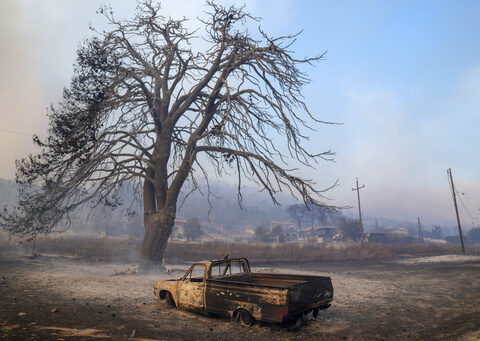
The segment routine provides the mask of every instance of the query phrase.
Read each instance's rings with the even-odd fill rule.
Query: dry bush
[[[131,259],[132,251],[139,250],[141,245],[140,241],[134,239],[118,238],[111,237],[105,238],[66,238],[47,238],[37,240],[37,253],[43,254],[48,253],[52,253],[76,257],[126,260]]]
[[[412,244],[392,245],[367,243],[362,246],[358,244],[345,244],[341,245],[305,243],[236,243],[214,242],[184,242],[170,241],[167,247],[165,255],[167,262],[194,261],[223,258],[227,254],[231,257],[246,257],[252,262],[276,262],[280,263],[297,262],[340,261],[360,259],[382,259],[403,256],[426,256],[457,253],[461,252],[458,246],[449,244],[435,245]],[[116,237],[99,238],[95,237],[84,238],[74,237],[49,237],[37,239],[36,252],[40,254],[58,254],[66,256],[99,259],[138,261],[141,244],[141,240]],[[480,245],[468,247],[468,253],[473,254],[480,254]],[[26,252],[31,250],[31,242],[23,242],[23,248]]]
[[[224,243],[220,242],[202,243],[188,243],[170,242],[167,247],[166,254],[166,258],[171,261],[177,261],[181,260],[190,261],[196,261],[202,259],[213,259],[222,258],[227,254],[231,257],[246,257],[253,262],[304,262],[327,261],[339,261],[359,259],[376,259],[410,255],[422,256],[444,254],[458,253],[458,247],[451,245],[427,245],[419,244],[397,245],[367,244],[363,246],[356,244],[351,245],[344,248],[336,248],[330,245],[313,244],[303,243],[287,243],[283,244],[265,243]]]

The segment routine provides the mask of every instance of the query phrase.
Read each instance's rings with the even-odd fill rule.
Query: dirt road
[[[480,340],[480,256],[443,256],[424,258],[404,258],[399,260],[316,264],[254,268],[254,270],[328,275],[332,277],[335,293],[333,306],[320,313],[316,321],[310,321],[297,332],[287,331],[275,325],[257,324],[251,328],[245,328],[231,322],[227,318],[202,316],[169,308],[153,296],[152,282],[171,277],[165,274],[155,274],[144,276],[133,274],[111,275],[115,272],[126,272],[135,265],[105,263],[68,258],[42,256],[34,259],[11,253],[0,254],[0,338],[8,340],[81,340],[100,339],[117,340],[248,340],[390,339],[455,339]],[[181,277],[181,272],[174,272],[173,277]]]

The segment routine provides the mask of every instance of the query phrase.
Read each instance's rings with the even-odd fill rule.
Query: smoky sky
[[[407,1],[397,5],[353,4],[348,9],[339,3],[322,1],[310,2],[308,6],[294,1],[247,1],[247,9],[263,19],[262,26],[266,31],[279,35],[303,31],[292,48],[302,57],[328,51],[326,60],[314,68],[306,69],[312,82],[303,94],[311,110],[319,119],[343,123],[337,126],[316,126],[313,131],[306,130],[310,150],[319,152],[331,149],[336,153],[335,162],[321,162],[313,168],[300,167],[299,175],[315,179],[320,188],[328,187],[338,179],[340,185],[325,194],[327,203],[339,206],[352,206],[356,211],[355,177],[366,186],[361,195],[364,214],[416,220],[417,215],[438,223],[453,223],[455,219],[446,169],[451,167],[458,187],[468,211],[461,207],[461,218],[468,223],[480,223],[480,154],[478,150],[478,128],[480,124],[480,45],[478,40],[479,22],[474,14],[479,12],[466,3],[454,7],[446,3],[439,4],[434,11],[413,1]],[[0,178],[14,178],[14,160],[34,152],[31,135],[45,136],[47,129],[46,106],[59,100],[63,87],[68,85],[78,44],[92,33],[88,29],[89,23],[101,28],[101,21],[95,10],[105,2],[95,0],[72,2],[63,1],[1,0],[0,8]],[[205,8],[201,1],[163,1],[165,13],[174,17],[185,16],[193,21]],[[115,1],[112,6],[119,17],[130,17],[135,6],[134,1]],[[410,13],[413,9],[417,12],[413,19],[400,13]]]

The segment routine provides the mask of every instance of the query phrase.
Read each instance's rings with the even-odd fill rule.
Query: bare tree
[[[143,193],[145,235],[142,251],[144,271],[160,265],[176,216],[179,192],[187,181],[197,190],[197,178],[204,177],[208,183],[209,166],[221,174],[229,168],[238,176],[238,200],[241,205],[241,179],[253,180],[277,203],[275,194],[280,191],[288,191],[305,202],[321,204],[323,190],[317,189],[314,182],[300,177],[286,167],[291,158],[309,166],[323,159],[329,159],[331,152],[312,154],[302,146],[307,137],[300,130],[313,120],[322,123],[311,115],[302,97],[302,87],[310,81],[300,67],[321,60],[323,55],[298,60],[290,49],[298,34],[272,38],[260,29],[253,37],[246,28],[247,21],[258,20],[240,8],[224,7],[208,1],[208,10],[200,21],[205,30],[202,37],[208,46],[202,51],[195,52],[190,43],[197,37],[185,27],[185,19],[175,20],[161,16],[159,5],[151,1],[140,2],[132,20],[117,20],[109,7],[100,10],[110,25],[110,31],[97,32],[80,47],[70,87],[64,90],[62,102],[49,109],[50,130],[48,139],[33,138],[42,149],[40,153],[17,162],[17,181],[32,186],[24,191],[19,206],[13,211],[3,211],[3,225],[18,233],[49,232],[74,209],[85,203],[98,203],[115,196],[120,186],[134,182]],[[287,148],[283,152],[272,138],[276,134],[285,137]]]

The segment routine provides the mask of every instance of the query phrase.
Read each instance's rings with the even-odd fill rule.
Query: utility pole
[[[417,217],[418,221],[418,232],[420,241],[424,244],[425,243],[424,240],[423,232],[419,217]]]
[[[33,238],[33,242],[32,251],[31,258],[34,258],[35,256],[35,249],[37,236],[37,232],[35,232]]]
[[[359,190],[365,187],[365,185],[363,185],[360,187],[359,188],[358,182],[358,178],[356,178],[356,188],[353,188],[352,191],[357,191],[358,204],[359,214],[360,227],[361,231],[361,243],[363,247],[363,234],[364,236],[363,229],[363,225],[361,212],[361,208],[360,199]]]
[[[456,215],[459,233],[460,240],[463,254],[465,254],[465,250],[463,238],[460,221],[457,204],[456,197],[455,189],[453,181],[452,172],[450,167],[447,171],[448,175],[449,173],[450,182],[452,190],[454,204]]]

